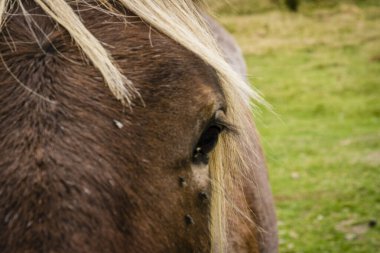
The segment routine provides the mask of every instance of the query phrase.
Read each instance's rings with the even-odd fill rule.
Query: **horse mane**
[[[253,150],[250,135],[251,130],[248,126],[251,119],[249,101],[253,100],[259,103],[264,103],[259,94],[252,89],[226,62],[220,52],[201,15],[202,11],[198,1],[190,0],[113,0],[134,13],[147,23],[191,51],[216,71],[221,87],[226,99],[227,107],[227,120],[237,128],[237,134],[222,134],[220,141],[211,157],[209,166],[212,189],[210,225],[212,252],[221,252],[227,249],[228,223],[227,216],[238,213],[252,223],[248,209],[244,210],[233,203],[237,196],[229,196],[229,192],[234,192],[235,187],[242,187],[241,182],[246,175],[252,173],[252,162],[254,158],[249,157],[248,150]],[[64,0],[34,0],[49,16],[69,32],[73,39],[92,63],[101,73],[107,86],[115,97],[127,106],[133,106],[132,101],[140,95],[128,77],[122,74],[110,55],[99,40],[87,29],[70,5]],[[8,11],[16,1],[22,7],[22,0],[0,0],[0,32],[5,25]],[[97,8],[105,9],[111,14],[121,15],[109,5],[108,0],[97,0]],[[85,0],[77,0],[77,2],[85,2]]]

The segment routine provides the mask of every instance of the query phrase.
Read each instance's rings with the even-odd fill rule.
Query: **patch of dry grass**
[[[234,35],[241,46],[245,54],[264,54],[276,50],[290,50],[307,48],[319,46],[326,46],[334,48],[344,46],[356,45],[380,40],[380,17],[379,8],[369,8],[365,10],[359,8],[354,5],[341,4],[335,10],[320,10],[308,15],[304,14],[295,14],[287,12],[273,11],[268,13],[245,16],[223,16],[219,18],[222,24]]]

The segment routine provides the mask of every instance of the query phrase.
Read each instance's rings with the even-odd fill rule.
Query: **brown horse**
[[[221,57],[207,31],[198,6],[189,0],[76,0],[0,0],[0,226],[0,253],[37,252],[277,252],[277,242],[274,210],[264,160],[248,103],[249,96],[255,94]],[[229,62],[241,64],[241,55],[227,53],[237,48],[228,35],[211,19],[207,18],[211,30],[223,40],[217,39]]]

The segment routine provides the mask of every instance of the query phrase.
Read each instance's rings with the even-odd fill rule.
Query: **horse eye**
[[[213,150],[217,143],[219,136],[223,129],[223,127],[216,125],[211,125],[203,132],[199,140],[193,153],[193,162],[196,163],[202,162],[203,163],[208,163],[208,154]]]

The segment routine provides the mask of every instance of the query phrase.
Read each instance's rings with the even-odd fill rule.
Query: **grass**
[[[264,94],[268,102],[272,104],[278,116],[264,109],[256,117],[269,164],[271,182],[276,202],[279,222],[280,252],[378,253],[380,249],[380,224],[371,228],[367,225],[370,220],[380,221],[380,7],[375,5],[355,5],[346,3],[327,8],[306,9],[297,15],[277,10],[268,11],[261,13],[238,15],[231,13],[221,15],[220,20],[230,32],[234,34],[244,51],[251,82]]]
[[[204,0],[210,8],[216,12],[225,16],[248,15],[266,12],[278,9],[286,10],[285,0]],[[342,2],[348,4],[352,5],[354,4],[361,7],[372,6],[380,6],[380,1],[376,0],[299,0],[299,8],[301,13],[313,12],[317,8],[333,8],[340,5]]]

